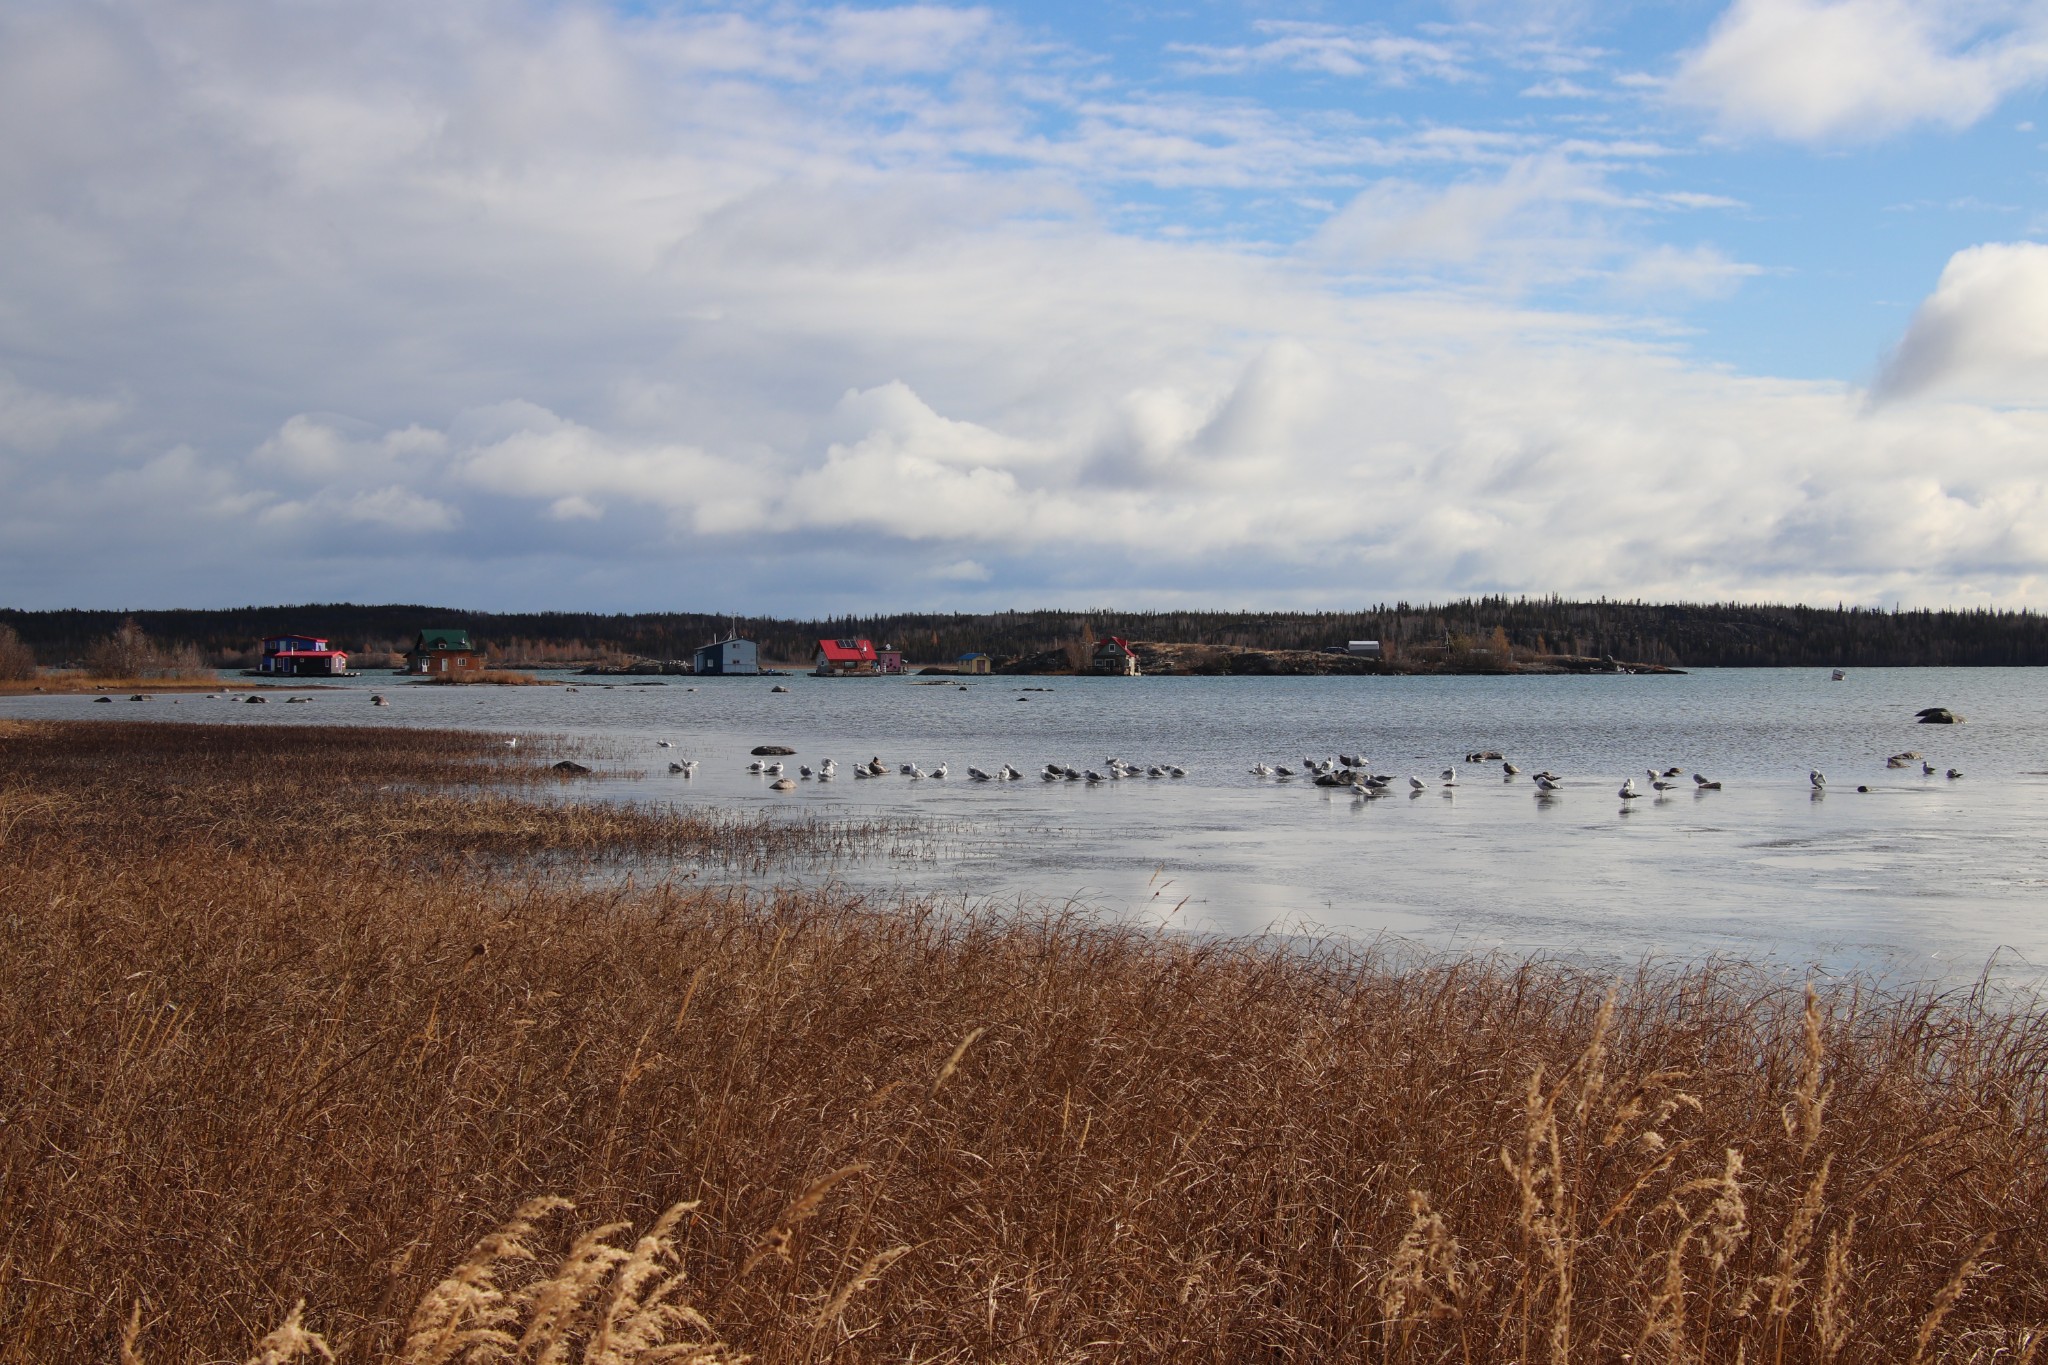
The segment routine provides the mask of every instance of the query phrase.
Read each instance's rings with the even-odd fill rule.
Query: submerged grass
[[[438,770],[466,784],[533,766],[490,737],[132,725],[11,729],[0,750],[0,1359],[460,1361],[842,1360],[2033,1361],[2048,1323],[2048,1017],[1983,996],[1808,991],[1726,964],[1607,980],[1555,964],[1457,960],[1399,964],[1364,949],[1182,939],[1062,914],[986,916],[822,894],[594,884],[509,863],[553,846],[501,809],[490,837],[376,811]],[[315,819],[237,793],[264,764],[341,776]]]

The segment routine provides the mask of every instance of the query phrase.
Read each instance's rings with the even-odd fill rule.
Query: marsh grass
[[[0,737],[0,1114],[0,1359],[443,1361],[1000,1361],[2034,1361],[2048,1317],[2048,1021],[2031,1003],[1829,986],[1813,992],[1725,963],[1606,979],[1557,963],[1393,960],[1356,946],[1177,938],[1065,914],[979,914],[821,894],[594,882],[456,854],[470,841],[373,814],[383,783],[422,783],[424,762],[472,779],[520,765],[486,737],[402,735],[407,752],[327,730],[301,736],[350,778],[318,822],[236,805],[224,788],[274,729],[117,725],[131,774],[109,778],[98,738],[32,726]]]

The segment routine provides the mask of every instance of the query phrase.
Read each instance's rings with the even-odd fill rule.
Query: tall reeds
[[[378,822],[386,786],[428,787],[430,766],[511,767],[476,738],[405,736],[413,756],[316,737],[355,775],[316,824],[235,807],[246,728],[114,726],[142,772],[157,741],[176,750],[179,780],[107,780],[86,739],[32,727],[0,741],[0,1363],[96,1358],[168,1361],[335,1356],[346,1361],[755,1360],[2023,1361],[2048,1319],[2048,1026],[2039,1008],[1990,997],[1799,985],[1726,963],[1605,980],[1563,963],[1403,959],[1354,945],[1184,939],[1031,908],[969,912],[835,895],[556,875],[517,840],[478,860],[424,822]]]

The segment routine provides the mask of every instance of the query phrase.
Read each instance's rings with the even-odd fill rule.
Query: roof
[[[328,641],[327,637],[320,637],[300,632],[286,632],[262,637],[262,644],[267,647],[278,642],[303,640],[313,642],[314,647],[323,649],[327,647]]]
[[[971,651],[960,654],[957,661],[966,661],[986,657],[982,652]]]
[[[466,629],[426,629],[420,631],[415,646],[415,650],[471,650],[473,646]]]
[[[331,649],[322,649],[318,650],[279,650],[270,652],[270,657],[277,658],[304,657],[334,657],[345,656],[347,651]]]
[[[873,662],[876,658],[876,652],[871,642],[865,639],[838,639],[834,640],[819,640],[818,645],[819,651],[826,660],[833,662]]]
[[[1128,655],[1132,653],[1126,640],[1120,637],[1102,637],[1096,645],[1096,652],[1101,653],[1105,647],[1114,645],[1120,652]]]

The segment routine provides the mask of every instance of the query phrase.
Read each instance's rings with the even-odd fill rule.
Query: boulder
[[[792,756],[797,752],[793,748],[779,745],[762,745],[754,748],[750,751],[753,756]]]
[[[570,775],[587,774],[593,770],[588,767],[574,761],[565,759],[552,765],[552,770]]]
[[[1917,712],[1918,722],[1924,724],[1953,724],[1962,723],[1964,718],[1944,707],[1930,707]]]

